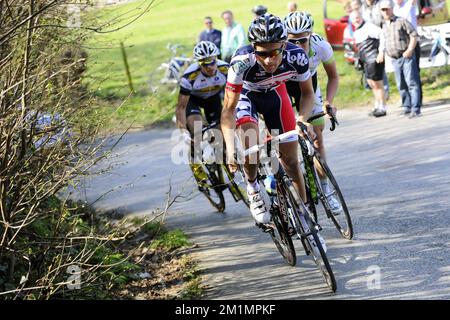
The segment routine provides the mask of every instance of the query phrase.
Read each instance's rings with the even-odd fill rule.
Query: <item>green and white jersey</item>
[[[321,63],[327,64],[333,62],[334,60],[333,50],[330,44],[324,38],[317,34],[313,33],[311,36],[310,40],[309,61],[310,71],[313,76],[316,73],[318,68]]]

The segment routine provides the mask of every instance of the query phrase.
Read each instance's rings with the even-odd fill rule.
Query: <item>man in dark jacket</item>
[[[213,28],[213,21],[211,17],[208,16],[204,18],[204,23],[206,27],[206,31],[205,29],[199,36],[198,42],[203,41],[208,41],[212,42],[219,48],[221,48],[221,40],[222,32],[218,30]],[[220,55],[218,58],[220,59]]]

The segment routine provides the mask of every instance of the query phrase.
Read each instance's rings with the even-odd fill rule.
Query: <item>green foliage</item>
[[[186,246],[187,246],[191,245],[186,236],[181,230],[177,229],[176,230],[170,231],[167,232],[161,235],[152,242],[151,247],[153,249],[160,248],[168,250],[172,250]]]
[[[163,233],[167,232],[162,222],[148,222],[142,226],[142,231],[150,235],[155,235],[159,233]]]

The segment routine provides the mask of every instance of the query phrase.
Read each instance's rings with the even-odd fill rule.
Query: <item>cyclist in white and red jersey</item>
[[[296,129],[296,118],[284,82],[295,77],[302,92],[302,109],[297,120],[304,123],[307,127],[309,133],[313,135],[312,126],[306,122],[311,113],[314,101],[314,95],[308,58],[304,50],[286,42],[287,36],[286,28],[280,19],[274,15],[266,13],[253,21],[248,30],[248,39],[251,44],[240,48],[236,51],[230,63],[221,122],[221,126],[227,147],[228,162],[231,170],[236,170],[236,165],[234,161],[234,149],[228,146],[234,146],[234,130],[238,125],[246,137],[253,132],[257,139],[244,139],[243,144],[246,149],[257,143],[258,121],[258,114],[262,114],[267,127],[273,135],[277,131],[281,133]],[[297,147],[299,146],[295,135],[279,146],[280,155],[280,161],[302,199],[306,203],[306,196],[303,178],[298,161]],[[247,180],[247,192],[249,197],[251,213],[258,223],[269,223],[270,215],[261,196],[257,176],[258,163],[250,163],[247,157],[244,167]]]
[[[332,107],[334,114],[337,110],[333,105],[333,101],[338,89],[339,78],[333,54],[333,50],[330,44],[323,38],[313,32],[314,21],[312,16],[305,12],[295,11],[286,16],[284,21],[288,34],[288,41],[294,44],[308,52],[309,62],[309,66],[312,76],[313,87],[315,92],[315,101],[312,115],[325,111],[323,107],[328,105]],[[318,172],[321,180],[322,187],[327,196],[333,214],[337,215],[342,212],[342,207],[331,191],[327,178],[320,166],[315,166]],[[323,117],[312,121],[316,137],[314,143],[320,154],[322,159],[326,160],[323,132],[325,124],[325,119]],[[286,85],[289,94],[295,104],[298,111],[301,106],[300,99],[302,94],[296,81],[289,81]],[[322,64],[327,75],[326,96],[325,101],[322,100],[322,96],[318,82],[317,68]]]

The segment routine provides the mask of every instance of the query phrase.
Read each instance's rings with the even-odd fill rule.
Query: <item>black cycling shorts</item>
[[[383,80],[384,70],[385,66],[383,61],[383,63],[379,63],[373,62],[375,63],[370,63],[364,64],[364,70],[366,78],[374,81],[378,81]]]
[[[296,107],[297,112],[300,112],[300,107],[301,91],[299,86],[299,82],[291,81],[287,81],[286,84],[287,91],[291,99],[292,105]],[[317,71],[312,77],[313,90],[316,92],[318,83],[317,78]]]
[[[188,104],[186,110],[186,119],[191,115],[195,115],[196,114],[201,115],[201,111],[200,107],[204,109],[204,114],[208,123],[215,122],[220,122],[221,112],[222,108],[222,104],[221,100],[220,93],[206,99],[202,99],[191,95],[189,99]]]

